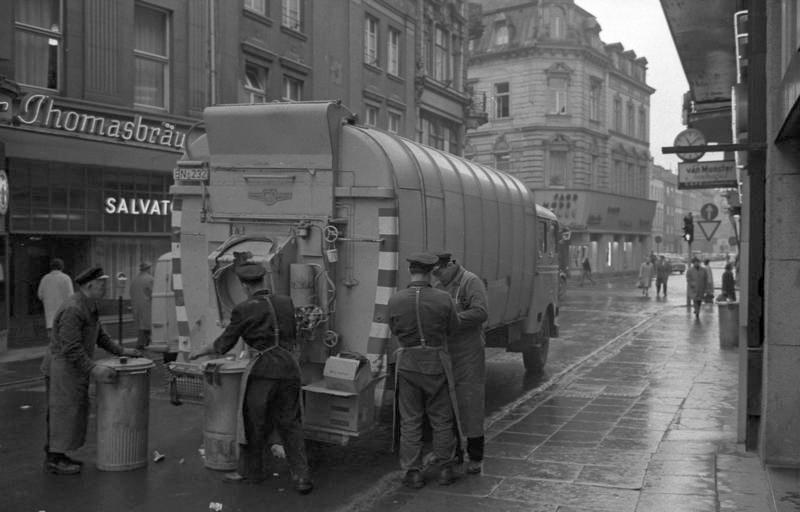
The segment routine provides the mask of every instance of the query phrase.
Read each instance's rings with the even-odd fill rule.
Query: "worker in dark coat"
[[[275,443],[270,435],[275,428],[284,444],[285,453],[296,489],[301,494],[308,494],[313,488],[305,449],[300,407],[301,373],[292,351],[296,336],[294,304],[289,296],[271,294],[264,282],[265,268],[258,263],[246,261],[235,266],[235,272],[248,295],[248,299],[233,308],[228,326],[213,343],[190,354],[190,360],[209,355],[222,355],[233,349],[240,337],[255,354],[243,375],[243,391],[240,395],[240,417],[238,437],[240,452],[237,472],[225,474],[225,482],[258,482],[264,480],[265,474],[262,455],[267,445]]]
[[[437,279],[436,287],[448,292],[454,301],[461,326],[448,338],[448,349],[452,362],[459,418],[463,433],[467,440],[467,453],[469,458],[467,462],[466,473],[477,474],[481,471],[484,449],[485,385],[486,377],[485,342],[483,325],[488,318],[488,298],[483,281],[477,276],[452,259],[450,253],[440,253],[436,269],[434,275]],[[459,440],[457,451],[456,460],[464,459]]]
[[[439,466],[439,485],[450,485],[454,480],[452,465],[456,442],[454,431],[456,405],[451,363],[447,350],[448,337],[459,327],[459,321],[453,302],[448,293],[431,287],[431,274],[438,260],[434,254],[416,253],[407,258],[412,281],[407,288],[394,294],[388,301],[388,321],[392,334],[397,337],[399,348],[396,352],[396,380],[397,400],[400,417],[400,466],[405,470],[404,485],[417,489],[424,486],[422,444],[423,421],[427,417],[432,429],[433,458]]]
[[[100,323],[97,301],[105,295],[108,277],[100,267],[92,267],[77,275],[75,280],[80,289],[62,304],[56,313],[49,345],[41,367],[45,376],[47,400],[47,435],[45,471],[56,474],[75,474],[81,471],[82,463],[69,457],[66,452],[80,448],[85,442],[89,410],[89,390],[90,376],[101,382],[108,383],[116,380],[116,371],[108,366],[98,365],[93,361],[94,350],[96,345],[115,355],[139,356],[139,350],[126,349],[111,339]]]

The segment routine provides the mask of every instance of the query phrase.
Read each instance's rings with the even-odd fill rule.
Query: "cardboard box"
[[[318,428],[353,435],[357,435],[370,429],[374,426],[376,412],[374,393],[378,379],[368,382],[366,386],[357,393],[336,390],[328,388],[325,381],[320,381],[304,386],[304,427],[309,428]]]
[[[332,356],[327,359],[324,367],[323,374],[325,385],[328,389],[342,391],[352,393],[357,393],[364,389],[370,382],[372,378],[369,364],[355,359],[336,356]]]

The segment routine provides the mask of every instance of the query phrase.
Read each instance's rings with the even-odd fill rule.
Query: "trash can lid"
[[[97,364],[111,367],[119,372],[130,371],[135,371],[153,368],[155,364],[152,360],[141,357],[133,357],[119,356],[96,361]]]
[[[242,373],[251,361],[250,359],[236,359],[220,358],[218,359],[214,359],[206,362],[205,371],[209,372],[213,371],[221,373]]]

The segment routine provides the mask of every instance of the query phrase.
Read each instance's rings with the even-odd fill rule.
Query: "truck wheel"
[[[524,365],[527,372],[534,372],[541,373],[544,369],[548,357],[550,336],[549,335],[549,321],[543,324],[540,331],[535,336],[535,346],[527,348],[522,352]]]
[[[546,364],[549,348],[549,337],[541,342],[541,345],[528,349],[522,353],[524,365],[527,372],[541,373],[543,371]]]

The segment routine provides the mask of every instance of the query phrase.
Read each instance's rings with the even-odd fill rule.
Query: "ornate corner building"
[[[647,60],[618,43],[606,44],[599,37],[601,29],[595,17],[569,0],[546,0],[531,2],[484,0],[479,17],[482,31],[469,42],[468,84],[476,93],[486,95],[489,118],[486,124],[468,132],[465,154],[481,163],[495,166],[519,177],[534,193],[537,203],[552,210],[571,231],[569,267],[574,269],[587,255],[595,271],[603,273],[634,271],[649,253],[655,202],[647,198],[651,160],[649,145],[650,97],[655,90],[646,84]]]

